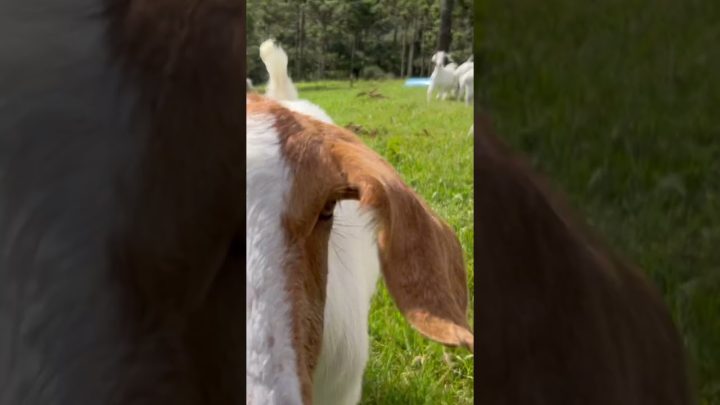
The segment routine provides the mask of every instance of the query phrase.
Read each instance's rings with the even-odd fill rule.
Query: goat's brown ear
[[[361,205],[373,210],[377,223],[380,262],[386,285],[397,306],[411,325],[426,337],[449,346],[463,346],[472,351],[474,338],[467,321],[468,294],[467,279],[462,249],[456,236],[450,227],[432,212],[425,202],[403,182],[395,170],[377,154],[348,135],[342,141],[334,143],[331,148],[333,157],[345,176],[348,184],[356,189]]]

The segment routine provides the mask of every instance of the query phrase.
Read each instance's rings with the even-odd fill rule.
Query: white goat
[[[438,90],[438,98],[446,99],[448,95],[453,93],[458,88],[458,79],[454,73],[454,69],[444,66],[444,61],[448,54],[443,51],[439,51],[434,54],[431,60],[435,63],[435,67],[431,75],[431,81],[427,93],[427,101],[430,102],[433,91]]]
[[[473,98],[474,92],[474,71],[471,69],[463,74],[459,81],[460,88],[458,94],[463,93],[464,95],[466,105],[470,105]]]
[[[467,300],[466,274],[461,247],[450,227],[433,213],[428,207],[402,180],[392,167],[350,132],[336,126],[321,108],[297,97],[297,91],[287,74],[287,55],[271,41],[266,41],[259,49],[270,76],[265,97],[254,94],[247,95],[247,205],[246,209],[247,347],[246,385],[249,405],[356,405],[360,400],[363,374],[369,353],[368,320],[371,299],[381,270],[391,295],[410,324],[427,337],[446,345],[472,347],[474,339],[466,320]]]
[[[461,76],[468,71],[473,69],[474,67],[473,56],[471,55],[468,59],[455,69],[455,74],[459,77]]]
[[[470,88],[472,88],[473,74],[467,75],[468,72],[472,72],[474,68],[473,57],[472,54],[466,61],[457,68],[454,72],[458,80],[458,88],[456,94],[456,99],[460,99],[463,94],[467,105],[469,98],[472,98],[472,89],[468,94],[468,88],[467,84],[469,83]]]
[[[458,69],[458,65],[454,62],[451,62],[444,66],[445,70],[451,71],[455,74],[456,70]],[[458,98],[457,94],[458,88],[456,87],[447,93],[447,95],[451,98]],[[449,53],[448,56],[448,60],[451,60]]]

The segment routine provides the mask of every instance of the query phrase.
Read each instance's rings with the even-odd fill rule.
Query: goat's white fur
[[[444,51],[439,51],[430,59],[435,63],[435,67],[431,75],[431,79],[427,94],[427,101],[430,102],[433,91],[438,90],[438,97],[445,99],[457,89],[458,85],[458,79],[454,73],[454,69],[444,66],[444,61],[447,55]]]
[[[470,105],[474,93],[474,71],[471,69],[462,75],[459,81],[460,92],[464,94],[465,100],[465,105]]]
[[[455,69],[454,73],[458,79],[457,99],[460,99],[461,95],[464,95],[465,103],[469,106],[469,101],[472,97],[473,93],[472,89],[474,76],[473,71],[474,67],[473,56],[471,55],[465,62]]]
[[[279,100],[279,103],[290,110],[304,114],[309,116],[315,119],[329,124],[333,123],[332,119],[329,116],[323,109],[316,105],[306,100]]]
[[[330,239],[327,294],[324,318],[323,345],[314,377],[314,403],[320,405],[355,405],[360,401],[363,374],[369,355],[368,320],[371,302],[380,272],[376,241],[370,214],[361,212],[357,201],[342,201],[334,211],[335,221]]]
[[[265,95],[269,98],[276,100],[298,100],[298,93],[287,72],[288,59],[287,54],[270,39],[262,43],[259,50],[261,58],[267,69],[269,75],[269,79]]]
[[[322,346],[314,376],[313,403],[319,405],[355,405],[360,401],[363,375],[369,354],[368,320],[371,300],[380,274],[380,266],[371,213],[362,211],[357,201],[342,201],[336,207],[334,213],[334,223],[329,242],[327,293],[324,315],[324,325]],[[266,96],[276,99],[287,108],[327,123],[333,122],[325,111],[308,101],[298,99],[297,91],[289,77],[271,73]],[[265,41],[261,47],[264,62],[269,72],[283,72],[275,63],[287,66],[287,57],[282,49],[270,41]]]
[[[455,72],[456,76],[460,77],[470,70],[473,70],[474,66],[473,58],[471,55],[468,59],[455,69]]]
[[[246,382],[248,403],[278,405],[294,404],[301,405],[300,384],[296,366],[296,355],[292,347],[291,334],[290,300],[286,291],[287,281],[284,275],[282,254],[286,249],[281,223],[281,217],[286,204],[286,194],[292,183],[292,177],[281,156],[278,134],[274,127],[274,117],[248,116],[246,120],[247,126],[247,142],[246,261]]]

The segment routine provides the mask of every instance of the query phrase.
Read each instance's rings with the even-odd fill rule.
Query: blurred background
[[[720,2],[713,0],[601,0],[582,2],[571,0],[478,0],[476,4],[475,58],[476,62],[476,102],[491,115],[501,137],[531,157],[534,164],[565,190],[576,207],[613,247],[643,267],[663,293],[683,336],[697,385],[701,404],[720,404]]]
[[[247,33],[248,77],[255,83],[265,82],[267,78],[264,67],[257,56],[260,43],[269,38],[276,38],[288,53],[290,74],[295,81],[327,79],[349,79],[351,75],[365,79],[395,78],[413,76],[430,76],[433,66],[430,59],[436,49],[440,27],[441,9],[449,14],[452,24],[449,28],[450,50],[460,64],[471,54],[473,37],[473,0],[310,0],[247,0]]]

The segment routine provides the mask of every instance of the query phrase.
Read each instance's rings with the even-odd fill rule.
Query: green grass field
[[[405,88],[401,81],[357,82],[351,89],[348,82],[328,82],[298,83],[300,96],[323,107],[338,125],[352,128],[366,143],[389,161],[398,171],[407,183],[419,193],[456,231],[463,246],[469,274],[469,287],[472,292],[473,240],[473,139],[468,134],[472,121],[472,109],[459,102],[434,102],[427,106],[424,88]],[[398,311],[381,282],[372,307],[370,319],[371,353],[364,380],[362,404],[396,404],[400,405],[431,404],[471,404],[473,397],[473,359],[471,354],[464,350],[447,349],[423,338],[410,327]],[[368,96],[371,92],[383,97]]]
[[[477,20],[476,57],[481,74],[476,94],[483,105],[490,111],[502,136],[517,148],[524,151],[567,192],[574,203],[613,246],[646,269],[664,295],[683,336],[695,377],[700,404],[720,404],[720,51],[720,2],[713,0],[602,0],[584,3],[571,0],[485,0],[479,3],[482,18]]]

